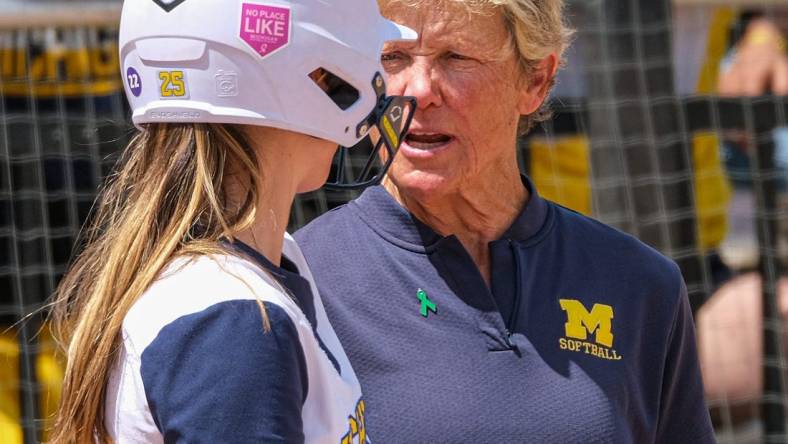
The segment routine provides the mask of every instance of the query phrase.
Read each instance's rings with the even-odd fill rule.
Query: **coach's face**
[[[388,75],[388,90],[390,94],[415,96],[419,103],[411,126],[388,175],[400,193],[410,198],[424,201],[469,190],[483,182],[495,182],[497,173],[503,164],[509,168],[516,163],[516,135],[519,116],[536,111],[544,98],[549,75],[540,75],[539,70],[551,73],[555,67],[555,57],[551,65],[544,61],[538,64],[536,75],[523,76],[518,68],[518,61],[501,13],[496,10],[473,12],[452,2],[441,2],[440,7],[425,6],[410,8],[393,4],[384,8],[384,14],[391,19],[415,29],[419,34],[419,41],[388,43],[383,50],[382,63]]]

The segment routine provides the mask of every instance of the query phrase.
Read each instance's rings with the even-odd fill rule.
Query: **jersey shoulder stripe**
[[[229,255],[176,259],[163,271],[161,275],[135,303],[125,317],[123,325],[123,339],[131,343],[136,350],[142,351],[149,345],[164,327],[181,317],[202,311],[218,303],[235,300],[257,300],[278,306],[297,324],[304,321],[303,314],[295,302],[275,279],[260,268],[245,259]]]

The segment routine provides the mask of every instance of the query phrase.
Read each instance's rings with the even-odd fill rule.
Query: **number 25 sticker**
[[[164,99],[177,99],[188,98],[188,91],[184,72],[179,70],[173,71],[159,71],[158,75],[160,82],[160,97]]]

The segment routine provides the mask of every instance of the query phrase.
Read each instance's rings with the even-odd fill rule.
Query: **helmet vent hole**
[[[342,111],[349,108],[359,100],[360,95],[358,90],[346,81],[324,68],[317,68],[308,75]]]

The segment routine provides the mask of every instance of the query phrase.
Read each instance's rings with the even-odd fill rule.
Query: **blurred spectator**
[[[770,10],[767,15],[756,12],[745,12],[732,32],[738,36],[738,42],[731,47],[721,66],[718,88],[721,95],[736,97],[775,95],[786,95],[788,91],[788,56],[785,52],[785,34],[788,29],[788,8],[783,10]],[[736,132],[727,132],[724,137],[723,154],[728,174],[734,187],[734,201],[730,211],[732,227],[721,248],[723,256],[728,263],[737,268],[751,268],[756,265],[758,258],[756,231],[752,214],[754,198],[752,190],[752,178],[750,170],[750,159],[752,154],[753,138],[763,136]],[[788,182],[788,128],[776,128],[772,135],[775,145],[775,166],[781,173],[780,188],[784,190]]]
[[[707,399],[710,404],[717,405],[724,403],[735,408],[739,406],[747,407],[748,402],[759,400],[763,385],[763,352],[762,279],[758,273],[751,272],[738,276],[726,283],[701,307],[696,316],[698,347]],[[781,278],[778,285],[778,308],[784,324],[788,318],[788,278]],[[788,337],[783,327],[783,343],[788,345]],[[741,408],[737,410],[754,411],[751,409]]]
[[[788,27],[788,11],[779,13],[773,12],[768,17],[762,16],[751,19],[746,25],[746,29],[743,36],[738,42],[720,74],[718,89],[720,94],[726,96],[755,96],[771,93],[775,95],[788,95],[788,57],[786,50],[785,32]]]
[[[700,355],[707,400],[711,405],[728,405],[731,419],[736,423],[744,419],[755,419],[758,412],[757,405],[763,390],[763,340],[762,279],[757,273],[747,273],[733,278],[716,291],[697,314],[696,320]],[[737,97],[788,94],[788,60],[785,37],[788,26],[788,11],[772,11],[767,15],[755,13],[743,13],[739,27],[743,31],[722,63],[717,85],[719,95]],[[734,204],[731,208],[732,229],[723,246],[724,256],[741,268],[757,266],[758,255],[755,232],[753,196],[748,152],[753,135],[738,133],[726,133],[724,146],[726,163],[735,189]],[[774,133],[776,167],[785,173],[788,154],[787,128],[778,128]],[[783,323],[783,347],[787,352],[788,339],[785,335],[785,326],[788,321],[788,279],[780,278],[778,286],[778,307]]]

